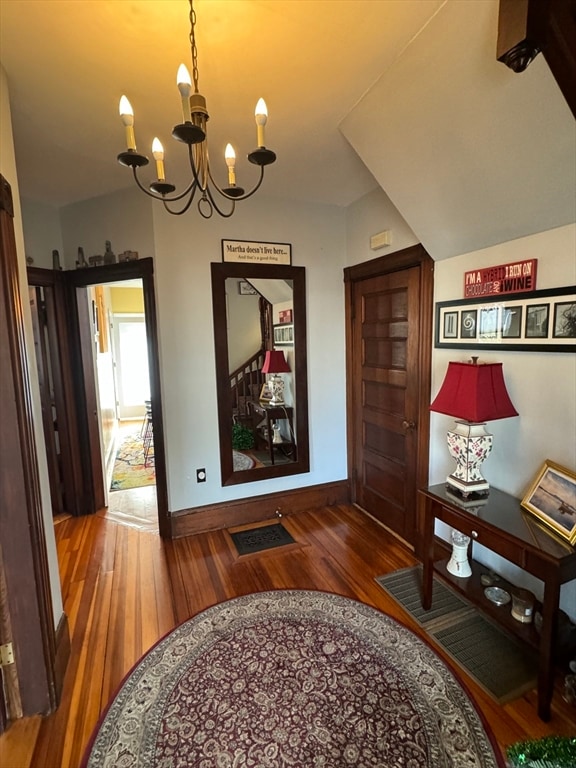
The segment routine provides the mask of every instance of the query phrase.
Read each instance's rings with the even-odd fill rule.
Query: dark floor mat
[[[536,653],[522,643],[516,641],[481,615],[474,606],[434,576],[432,605],[429,611],[425,611],[421,606],[422,588],[422,566],[415,566],[375,578],[380,586],[421,624],[432,637],[444,648],[451,658],[473,677],[479,685],[501,703],[510,700],[535,687],[537,680],[538,658]]]
[[[274,523],[274,524],[258,527],[237,532],[230,534],[239,555],[251,554],[257,552],[286,545],[287,544],[295,543],[294,539],[281,523]]]
[[[459,612],[472,610],[470,603],[459,596],[452,590],[434,578],[431,608],[427,612],[422,606],[422,569],[418,566],[400,570],[376,578],[376,581],[420,623],[428,629],[439,619],[443,620],[446,616]]]

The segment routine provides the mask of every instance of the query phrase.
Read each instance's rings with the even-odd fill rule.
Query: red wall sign
[[[537,259],[532,259],[501,265],[469,271],[464,273],[464,298],[481,297],[531,291],[536,290]]]

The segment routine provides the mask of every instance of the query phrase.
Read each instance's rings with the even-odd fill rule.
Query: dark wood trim
[[[434,264],[433,260],[421,244],[416,244],[396,252],[355,265],[344,268],[344,280],[345,282],[362,280],[421,265],[428,262]]]
[[[147,258],[138,260],[99,267],[71,270],[64,273],[69,285],[76,289],[88,286],[141,278],[143,287],[150,379],[150,386],[154,435],[155,466],[158,516],[160,535],[164,538],[170,537],[171,526],[168,508],[168,498],[159,354],[159,343],[155,296],[153,259]],[[76,384],[77,399],[82,405],[79,409],[79,418],[82,422],[85,438],[81,445],[84,470],[91,479],[92,487],[98,487],[94,478],[102,475],[100,465],[92,465],[91,457],[96,456],[99,463],[101,453],[99,434],[91,418],[95,407],[90,384],[93,378],[87,364],[90,332],[83,325],[77,328],[76,349],[85,351],[76,359],[76,369],[79,374]],[[72,298],[77,307],[78,295]],[[79,316],[85,319],[86,308]]]
[[[323,507],[349,503],[350,490],[348,481],[343,480],[324,484],[274,493],[179,511],[173,514],[171,518],[172,526],[171,535],[174,539],[214,530],[225,529],[270,519],[277,518],[279,512],[283,517]]]
[[[523,72],[540,51],[543,54],[572,112],[576,117],[576,0],[500,0],[498,25],[497,58],[516,72]]]
[[[351,480],[351,501],[355,503],[355,481],[354,474],[356,463],[354,433],[355,435],[353,392],[351,377],[353,357],[352,353],[353,327],[355,314],[354,299],[354,284],[359,281],[414,267],[420,267],[420,291],[419,364],[420,373],[418,399],[418,436],[417,449],[416,490],[427,485],[429,468],[430,417],[429,410],[431,383],[431,371],[433,315],[433,290],[434,262],[422,245],[418,244],[393,253],[344,269],[346,329],[347,414],[348,456],[348,475]],[[422,531],[417,523],[414,545],[417,554],[421,552],[422,540]]]
[[[77,448],[81,443],[77,414],[77,408],[72,361],[70,326],[70,302],[64,278],[65,272],[32,267],[27,269],[28,285],[43,288],[46,307],[50,362],[54,393],[54,403],[58,425],[62,479],[65,511],[75,516],[85,513],[85,485],[80,454]]]
[[[98,408],[98,397],[94,369],[93,349],[94,345],[93,326],[91,320],[92,307],[85,286],[76,287],[74,297],[76,310],[72,317],[77,317],[77,345],[75,345],[75,367],[77,395],[78,418],[81,426],[80,454],[85,478],[90,482],[85,482],[84,505],[84,513],[93,513],[105,506],[105,495],[102,465],[102,454]]]
[[[26,344],[12,211],[11,188],[2,176],[0,182],[0,286],[2,311],[1,318],[0,368],[2,399],[2,419],[0,423],[0,454],[3,471],[0,482],[0,538],[23,714],[48,713],[56,705],[55,672],[56,645],[44,524]]]
[[[60,701],[64,682],[64,678],[71,652],[71,646],[69,624],[67,614],[63,613],[56,629],[56,654],[54,667],[55,671],[55,688],[57,701]]]

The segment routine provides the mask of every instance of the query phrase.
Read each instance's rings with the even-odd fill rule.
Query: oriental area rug
[[[138,432],[128,436],[123,440],[117,452],[112,474],[110,491],[123,490],[156,484],[153,447],[152,445],[145,464],[143,439]]]
[[[314,591],[280,590],[246,595],[209,608],[179,626],[149,651],[130,673],[99,724],[84,757],[83,768],[143,766],[150,768],[189,766],[196,768],[345,768],[503,768],[504,761],[482,717],[455,674],[426,643],[394,619],[365,604],[333,594]]]

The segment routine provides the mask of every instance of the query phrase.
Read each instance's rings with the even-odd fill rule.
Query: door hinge
[[[11,642],[4,644],[0,645],[0,666],[4,667],[10,665],[14,663],[14,659],[13,646]]]

